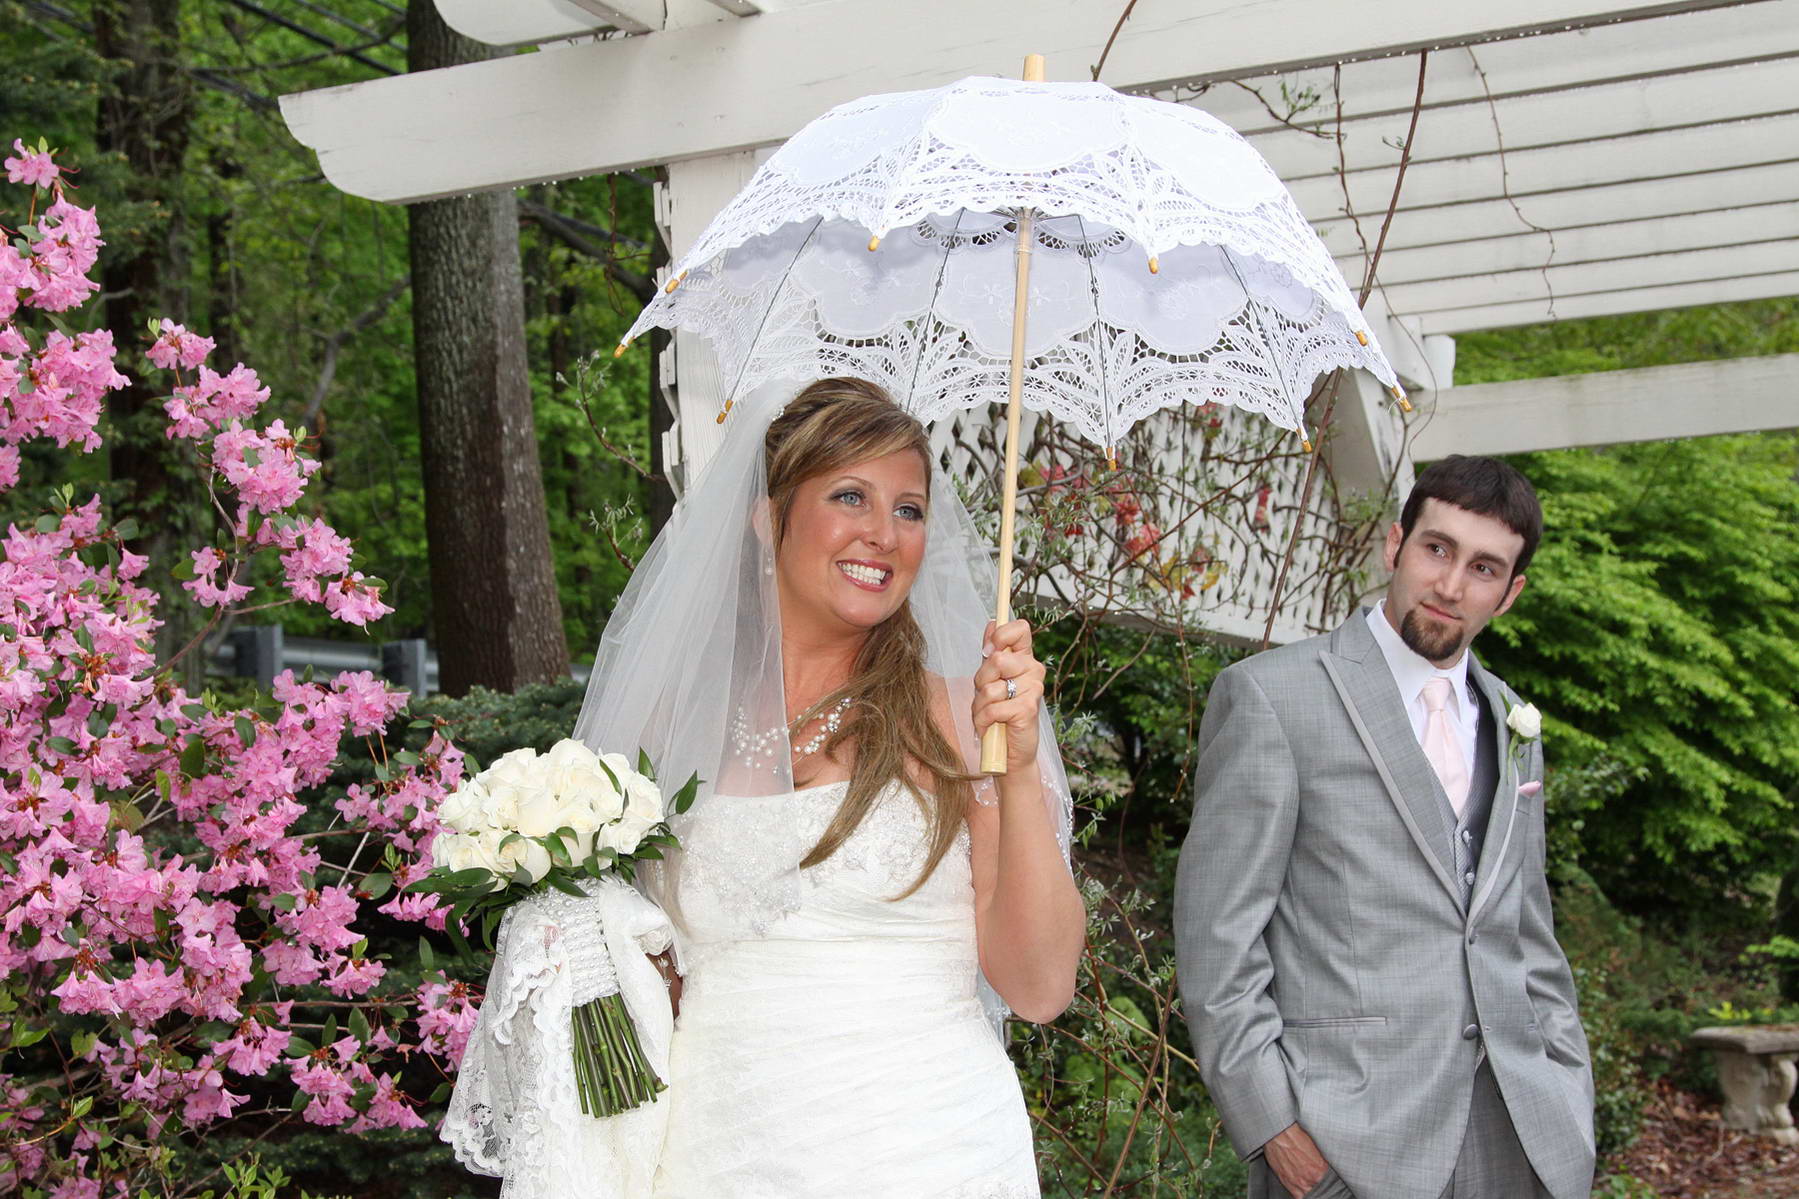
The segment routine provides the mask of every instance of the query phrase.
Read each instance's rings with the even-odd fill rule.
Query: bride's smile
[[[890,617],[905,601],[925,555],[928,482],[925,464],[914,450],[906,449],[800,482],[780,519],[776,565],[783,614],[791,633],[807,627],[822,634],[863,633]]]

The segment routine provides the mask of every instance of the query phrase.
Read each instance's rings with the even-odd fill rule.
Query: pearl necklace
[[[785,739],[790,742],[795,730],[792,725],[778,726],[759,732],[750,731],[743,709],[739,708],[733,719],[731,731],[733,746],[743,761],[752,766],[767,765],[774,766],[774,757],[779,740]],[[853,702],[853,697],[845,696],[824,715],[821,730],[809,741],[791,748],[792,761],[798,761],[816,753],[841,726],[843,716]]]

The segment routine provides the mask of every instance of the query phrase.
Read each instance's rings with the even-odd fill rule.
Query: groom
[[[1468,652],[1476,635],[1519,596],[1543,523],[1530,483],[1503,462],[1458,455],[1424,470],[1387,536],[1384,561],[1393,574],[1383,600],[1329,634],[1258,655],[1227,668],[1215,681],[1202,722],[1194,820],[1180,856],[1175,904],[1179,980],[1200,1067],[1234,1146],[1249,1163],[1251,1199],[1309,1195],[1374,1199],[1573,1199],[1589,1195],[1594,1165],[1591,1071],[1569,968],[1554,938],[1544,867],[1543,761],[1535,714]]]

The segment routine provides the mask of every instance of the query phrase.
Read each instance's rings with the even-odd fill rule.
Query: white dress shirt
[[[1451,681],[1451,700],[1448,715],[1470,776],[1473,772],[1479,725],[1479,708],[1468,675],[1469,655],[1465,650],[1452,667],[1440,668],[1408,647],[1384,614],[1384,599],[1366,613],[1366,619],[1382,652],[1404,702],[1415,736],[1422,746],[1428,712],[1422,697],[1424,686],[1433,678],[1442,677]]]

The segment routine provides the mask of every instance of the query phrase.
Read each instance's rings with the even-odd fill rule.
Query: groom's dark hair
[[[1400,514],[1401,534],[1409,539],[1426,499],[1435,499],[1478,515],[1495,518],[1523,538],[1524,544],[1511,570],[1514,578],[1526,569],[1540,541],[1543,529],[1543,513],[1533,486],[1517,469],[1491,457],[1452,455],[1432,464],[1418,475]]]

